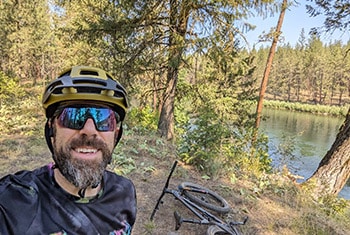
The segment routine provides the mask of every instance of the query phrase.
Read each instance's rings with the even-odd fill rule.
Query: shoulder
[[[33,171],[21,171],[14,174],[7,175],[0,180],[0,224],[5,224],[13,229],[16,228],[20,231],[24,231],[28,227],[32,220],[38,208],[39,198],[39,191],[36,178],[40,177],[44,172],[48,172],[48,169],[43,167]],[[4,227],[0,229],[0,233],[4,230],[1,229],[7,229]]]
[[[35,178],[37,178],[46,173],[50,170],[48,166],[45,166],[32,171],[25,170],[21,171],[20,171],[14,174],[11,174],[7,175],[0,179],[0,195],[5,191],[3,190],[8,190],[11,188],[18,190],[30,188],[36,189]]]
[[[111,197],[115,198],[116,201],[127,201],[131,204],[135,204],[136,207],[136,192],[135,187],[132,181],[129,179],[111,172],[106,171],[106,173],[104,176],[104,194],[106,198]]]
[[[23,197],[27,197],[32,198],[37,196],[39,190],[37,183],[39,178],[49,178],[47,177],[42,177],[47,174],[48,174],[49,170],[49,166],[45,166],[32,171],[20,171],[14,174],[10,174],[0,179],[0,200],[0,204],[3,204],[1,202],[8,201],[2,199],[16,200],[20,201]]]
[[[104,185],[108,188],[113,188],[114,190],[121,191],[128,191],[133,194],[135,194],[135,187],[132,181],[129,179],[123,176],[115,174],[115,173],[108,171],[106,171],[105,174]]]

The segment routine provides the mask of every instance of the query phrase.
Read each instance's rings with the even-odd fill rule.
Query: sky
[[[308,34],[311,28],[316,27],[322,26],[324,20],[324,16],[310,17],[306,11],[305,4],[309,2],[303,1],[298,1],[301,2],[298,6],[293,6],[289,7],[285,14],[281,31],[284,38],[283,44],[289,42],[291,46],[295,46],[301,34],[302,28],[304,28],[306,37],[309,38]],[[255,25],[256,25],[256,29],[246,34],[250,46],[252,46],[258,42],[258,36],[262,34],[264,30],[266,33],[270,31],[271,27],[276,27],[278,20],[279,16],[277,13],[274,17],[264,18],[252,18],[247,21]],[[321,35],[321,39],[324,43],[328,43],[331,41],[342,40],[344,44],[350,39],[350,32],[341,32],[337,31],[332,35]],[[270,45],[271,41],[267,44]],[[255,47],[258,48],[259,44]]]

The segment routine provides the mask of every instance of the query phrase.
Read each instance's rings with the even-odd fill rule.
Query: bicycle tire
[[[206,235],[240,235],[240,234],[234,227],[233,232],[234,233],[230,233],[226,232],[217,226],[215,225],[211,225],[213,226],[209,226],[206,232]]]
[[[183,182],[179,185],[179,189],[183,192],[183,195],[193,202],[210,210],[214,211],[221,214],[227,214],[230,210],[231,209],[227,201],[222,197],[215,192],[207,188],[193,183],[187,182]]]

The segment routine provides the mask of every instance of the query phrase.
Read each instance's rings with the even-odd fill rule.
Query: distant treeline
[[[328,44],[324,44],[318,37],[314,36],[306,38],[302,30],[298,43],[293,47],[288,44],[280,45],[275,55],[272,70],[270,76],[267,90],[268,98],[276,100],[298,102],[313,104],[338,105],[342,105],[350,102],[350,41],[345,45],[338,41]],[[269,48],[260,48],[256,53],[256,59],[257,65],[254,75],[262,77]]]
[[[95,1],[58,1],[35,0],[31,1],[1,1],[0,26],[1,53],[0,70],[8,77],[15,78],[22,84],[45,84],[64,68],[79,64],[101,67],[109,71],[127,86],[130,94],[143,103],[149,103],[155,106],[161,104],[160,97],[165,89],[167,78],[167,68],[175,62],[168,59],[174,47],[169,48],[169,28],[172,28],[167,18],[161,17],[169,14],[168,4],[162,4],[158,8],[150,9],[145,5],[134,5],[127,2]],[[306,36],[302,30],[298,43],[294,46],[279,43],[269,80],[267,91],[271,99],[315,104],[342,105],[350,102],[350,43],[345,45],[337,41],[326,45],[316,36]],[[179,69],[179,77],[192,85],[198,82],[211,84],[207,87],[217,86],[227,96],[231,94],[234,98],[238,94],[232,94],[232,90],[240,92],[251,87],[257,93],[264,70],[269,49],[268,47],[248,51],[246,45],[236,37],[231,37],[215,34],[200,38],[188,31],[186,44],[187,51],[183,57]],[[197,26],[208,27],[199,20]],[[219,7],[216,11],[224,10]],[[206,31],[202,29],[197,32]]]

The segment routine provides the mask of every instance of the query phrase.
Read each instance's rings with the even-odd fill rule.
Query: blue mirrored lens
[[[59,116],[58,121],[61,126],[72,129],[81,130],[84,126],[88,118],[92,118],[94,122],[95,126],[98,131],[112,131],[115,129],[116,125],[119,121],[119,115],[110,109],[109,108],[91,107],[65,107]]]

